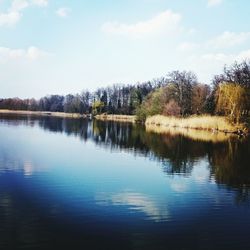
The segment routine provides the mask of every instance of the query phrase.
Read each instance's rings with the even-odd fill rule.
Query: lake
[[[167,133],[163,135],[148,131],[142,126],[132,124],[46,117],[5,115],[0,115],[0,249],[159,249],[250,249],[250,138],[232,137],[221,141],[192,139],[185,135]]]

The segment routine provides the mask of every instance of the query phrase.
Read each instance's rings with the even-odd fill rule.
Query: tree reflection
[[[238,193],[237,202],[245,201],[248,199],[250,190],[250,169],[249,164],[250,146],[250,142],[249,138],[247,139],[232,139],[222,144],[216,144],[209,148],[209,153],[208,151],[210,166],[211,164],[211,173],[219,184],[225,184],[231,188],[235,188],[239,191]]]
[[[16,126],[20,125],[31,126],[37,125],[48,131],[64,133],[70,136],[75,136],[85,141],[90,140],[94,142],[97,146],[104,147],[111,150],[125,150],[136,155],[142,155],[151,159],[161,162],[163,170],[166,174],[175,174],[190,175],[196,162],[201,159],[205,159],[209,162],[211,178],[214,178],[217,184],[227,185],[228,188],[236,189],[239,193],[235,200],[239,203],[249,201],[250,183],[250,169],[249,165],[250,145],[250,138],[237,138],[233,137],[221,142],[193,140],[181,134],[173,134],[169,133],[163,134],[159,134],[152,132],[147,132],[143,126],[129,123],[104,122],[95,120],[91,121],[82,119],[70,119],[50,117],[15,116],[11,115],[0,115],[0,121],[6,124]]]

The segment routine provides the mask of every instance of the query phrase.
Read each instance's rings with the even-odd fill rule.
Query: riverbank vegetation
[[[175,122],[182,121],[179,127],[183,127],[184,118],[192,116],[208,115],[199,119],[195,118],[184,120],[191,123],[184,126],[189,127],[202,128],[201,124],[211,124],[211,116],[216,116],[213,120],[213,125],[209,125],[211,129],[220,128],[219,130],[231,130],[231,126],[242,124],[249,124],[250,106],[250,61],[243,61],[224,68],[223,74],[215,75],[209,85],[200,83],[194,73],[189,71],[174,71],[167,74],[166,76],[149,81],[132,85],[128,84],[117,84],[104,88],[100,88],[93,92],[85,91],[79,94],[70,94],[65,96],[59,95],[52,95],[40,98],[39,100],[14,98],[0,99],[0,109],[37,111],[73,113],[99,115],[106,114],[98,117],[103,119],[122,120],[117,115],[136,116],[137,121],[149,123],[153,119],[157,119],[156,123],[168,125],[174,120],[166,117],[176,117]],[[156,115],[161,115],[161,118],[157,117],[149,118]],[[223,124],[223,129],[219,124]],[[199,124],[194,126],[195,123]],[[131,118],[125,120],[131,120]]]
[[[157,127],[173,128],[188,129],[206,130],[211,131],[215,133],[218,132],[231,133],[236,132],[240,130],[244,130],[244,128],[242,124],[233,124],[228,121],[225,117],[217,116],[201,115],[203,116],[190,116],[185,118],[169,116],[156,115],[148,118],[147,118],[146,122],[146,126],[148,126],[152,128],[156,126]],[[155,129],[159,131],[159,128]]]
[[[206,114],[222,116],[226,117],[229,122],[236,124],[247,121],[250,113],[250,64],[245,62],[238,64],[236,63],[232,66],[224,69],[224,73],[214,77],[213,81],[211,86],[198,83],[196,76],[189,72],[175,72],[171,73],[171,81],[166,85],[151,92],[144,100],[137,110],[137,115],[140,120],[144,120],[148,117],[160,114],[161,115],[179,117],[187,117],[191,115],[201,115]]]

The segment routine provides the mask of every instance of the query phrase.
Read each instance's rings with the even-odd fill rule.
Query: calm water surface
[[[0,115],[0,249],[171,249],[250,249],[250,140],[246,138],[234,138],[218,143],[195,141],[183,136],[161,135],[146,132],[143,127],[127,124],[45,117],[40,118],[24,116]]]

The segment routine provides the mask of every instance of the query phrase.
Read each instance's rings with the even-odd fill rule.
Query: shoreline
[[[170,129],[179,129],[189,131],[202,131],[210,133],[222,133],[227,134],[246,135],[250,133],[250,130],[243,126],[243,124],[238,124],[238,125],[230,123],[225,117],[213,116],[192,116],[185,118],[181,118],[171,117],[160,115],[155,115],[147,118],[144,124],[147,130],[152,132],[161,133],[165,133]],[[25,115],[46,116],[50,117],[73,118],[89,118],[89,116],[84,114],[59,112],[41,111],[14,110],[13,110],[0,109],[0,114],[10,114]],[[109,121],[131,123],[136,123],[137,121],[135,115],[112,115],[102,114],[94,116],[95,119],[103,121]]]
[[[170,117],[160,115],[156,115],[147,118],[145,122],[145,126],[149,128],[149,126],[151,131],[155,130],[158,134],[162,129],[162,134],[168,129],[181,129],[197,131],[204,131],[212,133],[220,133],[229,134],[244,135],[249,134],[250,131],[242,124],[233,124],[228,121],[226,117],[214,116],[205,115],[201,116],[191,116],[186,118],[182,118]]]
[[[18,110],[12,110],[0,109],[0,114],[9,114],[26,115],[44,116],[53,117],[70,118],[87,118],[87,116],[86,115],[82,115],[77,113],[71,113],[59,112],[41,111],[36,111]]]
[[[109,121],[124,122],[135,123],[136,121],[136,116],[132,115],[114,115],[100,114],[102,115],[97,115],[96,114],[95,119],[103,121]]]

